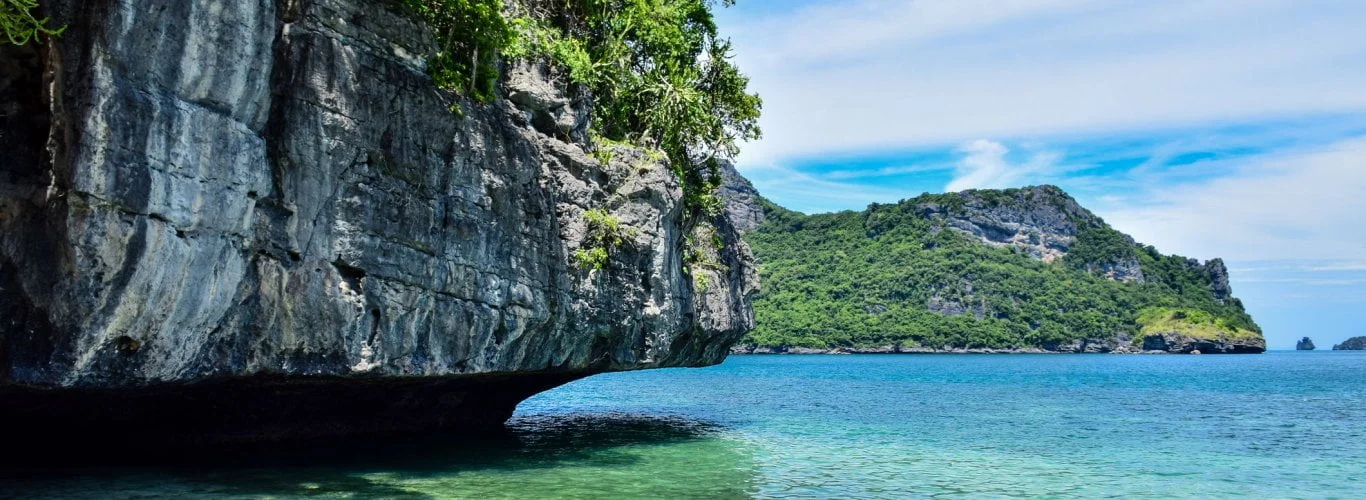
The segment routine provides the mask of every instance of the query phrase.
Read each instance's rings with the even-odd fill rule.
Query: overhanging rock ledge
[[[443,96],[425,75],[424,56],[435,50],[426,29],[377,0],[51,0],[44,9],[68,30],[44,47],[0,47],[0,211],[0,400],[7,429],[239,441],[439,428],[462,429],[501,424],[527,396],[574,379],[600,372],[716,364],[754,323],[747,298],[758,288],[751,255],[727,219],[689,216],[680,186],[661,159],[630,148],[618,148],[606,165],[584,151],[592,100],[541,65],[507,66],[499,99],[487,104]],[[575,268],[570,255],[588,242],[584,211],[604,210],[632,229],[601,270]],[[686,271],[688,234],[714,230],[723,244],[702,249],[717,265]]]

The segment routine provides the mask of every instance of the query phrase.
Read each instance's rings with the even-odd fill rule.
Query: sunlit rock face
[[[987,245],[1016,247],[1030,256],[1050,263],[1067,255],[1082,228],[1102,224],[1098,217],[1079,205],[1075,200],[1055,186],[1032,186],[1007,193],[991,190],[968,190],[957,193],[952,205],[931,202],[923,203],[918,207],[925,217],[945,221],[949,227],[973,235]],[[1126,263],[1115,263],[1114,271],[1122,275],[1119,279],[1130,278]]]
[[[743,233],[756,229],[768,220],[764,208],[765,201],[749,180],[740,174],[733,163],[729,161],[719,161],[719,171],[722,182],[717,192],[724,202],[724,209],[729,219],[738,230]]]
[[[501,100],[478,103],[441,94],[425,74],[425,56],[435,50],[427,31],[380,0],[100,0],[47,2],[51,16],[70,27],[48,47],[0,48],[0,109],[0,139],[7,155],[0,172],[0,398],[25,398],[29,411],[5,403],[5,418],[38,421],[77,407],[131,426],[161,404],[194,412],[203,399],[217,397],[250,414],[254,405],[319,399],[319,394],[391,406],[411,395],[412,428],[502,421],[529,394],[596,372],[717,364],[754,322],[747,298],[758,288],[750,256],[729,220],[689,217],[678,182],[658,157],[621,147],[606,165],[584,151],[591,101],[534,64],[507,68]],[[585,210],[604,209],[630,229],[603,269],[579,269],[570,256],[586,244]],[[714,230],[726,245],[701,249],[721,265],[685,271],[686,234]],[[405,419],[361,406],[334,429],[350,433],[376,418]],[[143,407],[101,410],[103,391],[134,391]],[[275,396],[252,398],[256,383]]]

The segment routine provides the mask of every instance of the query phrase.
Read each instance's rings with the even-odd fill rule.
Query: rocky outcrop
[[[923,217],[945,222],[948,227],[973,235],[986,244],[994,246],[1011,246],[1022,250],[1030,256],[1050,262],[1066,255],[1082,225],[1093,216],[1060,190],[1052,186],[1037,186],[1008,192],[989,190],[968,190],[960,192],[941,202],[931,201],[920,203],[917,208]]]
[[[1366,350],[1366,336],[1359,336],[1350,338],[1342,343],[1333,346],[1332,350]]]
[[[0,393],[8,429],[49,427],[129,435],[178,433],[240,440],[498,424],[530,394],[597,372],[716,364],[754,323],[747,299],[757,286],[748,249],[728,220],[695,220],[683,209],[682,190],[665,163],[640,151],[620,147],[606,165],[588,154],[582,141],[592,112],[588,97],[559,83],[547,68],[530,65],[507,68],[503,98],[483,104],[444,95],[425,76],[424,59],[435,49],[423,26],[391,11],[383,0],[255,0],[223,2],[171,0],[53,0],[46,7],[68,30],[43,50],[5,46],[0,54],[0,140],[8,157],[0,167]],[[583,212],[596,208],[622,221],[627,237],[601,269],[577,269],[570,255],[589,243]],[[699,249],[718,265],[686,273],[686,235],[704,226],[725,244]]]
[[[1232,292],[1230,284],[1228,271],[1222,259],[1218,258],[1214,258],[1202,264],[1194,259],[1189,260],[1191,267],[1201,270],[1210,284],[1210,288],[1216,301],[1223,304],[1232,298]]]
[[[1254,338],[1237,339],[1225,338],[1199,338],[1174,332],[1145,335],[1142,340],[1142,350],[1162,352],[1177,354],[1256,354],[1265,352],[1266,348],[1264,339],[1259,335]]]
[[[1296,350],[1305,351],[1311,351],[1316,349],[1316,347],[1312,340],[1308,337],[1304,337],[1296,343]]]
[[[722,182],[718,190],[718,194],[722,200],[727,217],[741,234],[751,231],[766,222],[766,218],[762,198],[749,180],[740,174],[732,162],[721,159],[719,171]]]
[[[948,227],[968,234],[991,246],[1015,248],[1034,258],[1049,262],[1064,258],[1076,243],[1080,233],[1088,228],[1103,227],[1105,223],[1056,186],[1044,185],[1004,190],[968,190],[943,196],[939,201],[920,202],[917,208],[923,217],[942,222]],[[1092,272],[1115,280],[1143,282],[1145,278],[1139,261],[1133,257],[1094,264]]]

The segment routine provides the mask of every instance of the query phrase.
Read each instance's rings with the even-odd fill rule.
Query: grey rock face
[[[1141,267],[1140,262],[1136,259],[1119,259],[1114,261],[1101,263],[1098,268],[1090,270],[1092,272],[1116,281],[1127,281],[1144,282],[1146,278]]]
[[[1265,342],[1263,338],[1247,339],[1242,340],[1197,338],[1173,332],[1143,336],[1142,348],[1144,351],[1180,354],[1189,354],[1193,353],[1204,354],[1253,354],[1265,352]]]
[[[589,99],[556,83],[542,66],[516,66],[507,72],[505,97],[489,105],[461,100],[455,113],[425,74],[424,59],[435,49],[424,27],[388,10],[381,0],[252,0],[237,2],[166,0],[50,1],[51,14],[70,28],[42,53],[6,47],[0,55],[0,107],[24,111],[0,120],[0,141],[13,155],[0,166],[0,396],[4,391],[172,387],[212,380],[228,384],[260,377],[346,381],[461,379],[459,397],[478,401],[481,376],[510,393],[485,409],[446,404],[438,411],[486,413],[496,422],[523,397],[574,378],[597,372],[717,364],[754,322],[747,298],[758,288],[751,257],[730,221],[690,219],[682,208],[682,190],[661,159],[625,148],[604,166],[581,147],[590,114]],[[630,230],[601,270],[576,269],[569,256],[585,244],[585,210],[604,209]],[[706,250],[719,265],[688,275],[684,268],[686,234],[704,227],[716,232],[727,245]],[[441,398],[433,384],[383,388]]]
[[[1334,345],[1332,350],[1366,350],[1366,336],[1360,336],[1356,337],[1353,337],[1343,342],[1344,343]]]
[[[1209,282],[1215,298],[1221,304],[1228,300],[1232,296],[1232,292],[1229,280],[1229,274],[1225,265],[1222,259],[1216,258],[1209,260],[1198,267],[1203,271]]]
[[[972,314],[978,319],[983,319],[987,313],[986,305],[980,299],[974,300],[974,297],[958,298],[947,298],[936,295],[929,298],[926,304],[927,310],[946,316],[958,316],[966,314]],[[967,282],[964,286],[971,291],[971,284]]]
[[[718,193],[722,200],[727,217],[741,234],[751,231],[767,221],[761,200],[761,196],[749,180],[740,174],[731,161],[719,161],[722,180]]]
[[[1072,245],[1080,227],[1095,217],[1059,189],[1052,186],[1035,186],[1008,192],[969,190],[958,193],[963,202],[961,207],[932,203],[922,203],[918,208],[924,217],[946,221],[948,226],[975,236],[984,243],[995,246],[1013,246],[1036,258],[1049,262],[1064,257]]]
[[[987,245],[1002,247],[1013,247],[1036,259],[1051,262],[1065,257],[1074,245],[1079,232],[1085,227],[1100,226],[1103,222],[1056,186],[1044,185],[1002,191],[988,190],[967,190],[957,194],[963,203],[950,206],[939,203],[922,203],[917,207],[925,218],[943,221],[947,226],[974,236]],[[1138,259],[1127,259],[1122,261],[1101,263],[1092,272],[1115,280],[1143,282],[1145,278]]]
[[[1309,337],[1304,337],[1296,343],[1296,350],[1307,351],[1316,350],[1316,347],[1313,342]]]

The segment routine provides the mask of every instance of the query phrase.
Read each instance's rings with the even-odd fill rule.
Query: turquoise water
[[[62,496],[176,498],[187,496],[350,498],[817,497],[1186,497],[1345,498],[1366,496],[1366,352],[1273,352],[1240,356],[1005,355],[773,356],[736,357],[709,369],[651,371],[597,376],[548,392],[522,404],[507,433],[473,443],[453,438],[352,446],[315,455],[282,455],[211,467],[94,469],[0,483],[0,491],[17,496]]]

